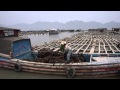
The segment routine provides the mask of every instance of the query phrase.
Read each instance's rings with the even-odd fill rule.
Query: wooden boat
[[[7,59],[6,60],[7,56],[1,55],[0,58],[0,67],[12,69],[16,71],[24,71],[37,73],[48,74],[63,75],[67,75],[69,77],[73,77],[77,75],[82,76],[80,77],[84,77],[95,76],[93,77],[108,76],[115,75],[120,73],[120,57],[93,57],[91,58],[97,61],[92,61],[92,60],[89,62],[73,63],[67,63],[69,64],[63,63],[44,63],[31,61],[27,61],[18,59],[10,59],[12,58]]]
[[[88,54],[83,53],[83,55],[86,60],[86,62],[82,62],[74,63],[73,62],[67,63],[50,63],[34,62],[35,58],[36,60],[37,52],[36,54],[33,50],[32,52],[30,40],[29,38],[11,37],[4,37],[0,38],[0,42],[3,42],[1,43],[0,44],[0,67],[6,68],[14,70],[18,72],[21,71],[37,73],[55,75],[64,75],[70,77],[80,76],[81,77],[100,77],[111,76],[116,75],[120,73],[120,53],[108,53],[104,54],[104,53],[99,54],[87,53]],[[75,53],[72,55],[77,57],[80,54],[75,54]],[[3,50],[7,48],[7,47],[10,49],[5,50]],[[93,52],[93,50],[92,48],[90,52]],[[24,60],[26,59],[29,59],[29,61]],[[79,48],[79,50],[77,52],[81,50]],[[89,46],[91,45],[89,44],[88,44]],[[94,45],[93,43],[92,45]]]

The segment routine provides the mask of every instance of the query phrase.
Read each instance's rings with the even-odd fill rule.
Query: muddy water
[[[15,72],[14,70],[10,70],[2,68],[0,68],[0,79],[63,79],[68,78],[66,76],[62,76],[50,75],[46,75],[33,73],[23,72]]]

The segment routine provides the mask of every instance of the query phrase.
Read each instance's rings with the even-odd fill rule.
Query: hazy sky
[[[38,21],[43,21],[56,22],[60,22],[65,23],[69,21],[77,20],[86,22],[91,21],[96,21],[102,23],[106,23],[111,21],[120,22],[120,11],[0,11],[0,24],[7,25],[11,25],[19,23],[26,23],[31,24]]]

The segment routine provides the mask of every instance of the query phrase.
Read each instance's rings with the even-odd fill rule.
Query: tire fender
[[[67,77],[71,78],[75,77],[76,73],[76,70],[73,68],[68,68],[67,67],[66,72]]]

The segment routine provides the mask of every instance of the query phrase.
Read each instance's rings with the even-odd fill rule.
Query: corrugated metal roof
[[[20,29],[9,28],[5,27],[0,27],[0,30],[16,30],[20,31]]]

